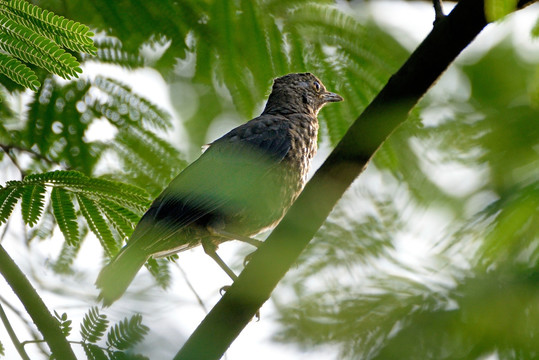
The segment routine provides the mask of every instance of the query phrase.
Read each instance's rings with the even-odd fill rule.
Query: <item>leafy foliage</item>
[[[34,8],[19,0],[12,10],[5,1],[0,4],[0,48],[10,49],[18,58],[0,54],[0,70],[28,88],[40,89],[31,96],[20,118],[12,115],[6,101],[0,102],[0,136],[2,167],[14,159],[24,175],[33,174],[0,187],[0,220],[5,223],[20,201],[23,221],[33,227],[29,239],[49,239],[57,225],[66,240],[52,268],[67,274],[88,231],[95,232],[110,257],[129,235],[145,207],[186,164],[226,124],[242,122],[257,114],[274,78],[289,72],[311,71],[321,78],[329,89],[342,95],[347,101],[321,111],[321,144],[330,147],[337,143],[351,123],[408,55],[395,38],[360,16],[353,5],[322,0],[192,1],[153,0],[145,1],[45,2],[53,12],[66,14],[104,34],[86,54],[67,56],[71,51],[84,52],[84,41],[71,48],[66,44],[77,39],[70,26],[85,39],[93,35],[83,29],[43,11],[33,21]],[[501,359],[537,358],[536,343],[531,337],[537,330],[537,202],[537,78],[512,52],[498,47],[474,64],[458,68],[466,83],[459,83],[458,94],[433,92],[378,152],[376,158],[333,213],[285,282],[296,298],[277,299],[283,328],[276,339],[310,349],[328,345],[336,347],[340,358],[436,358],[480,358],[494,354]],[[181,117],[187,145],[169,136],[175,128],[171,116],[120,82],[103,76],[75,81],[60,81],[21,60],[66,77],[76,76],[74,57],[78,63],[92,61],[132,68],[148,66],[158,70],[169,84],[172,102]],[[103,316],[93,307],[85,318],[87,339],[82,346],[89,359],[143,358],[123,351],[148,331],[136,317],[124,320],[108,331],[96,328]],[[51,53],[50,40],[69,50],[60,59],[37,56],[38,48],[23,41],[35,31],[34,40]],[[514,8],[514,0],[486,1],[489,19],[499,19]],[[146,265],[159,284],[166,285],[170,277],[166,260],[151,261]],[[428,253],[419,259],[408,250],[430,238]],[[91,139],[88,135],[96,124],[106,125],[107,138]],[[57,27],[56,32],[70,35],[60,42],[38,31]],[[472,175],[443,185],[462,169],[473,170]],[[431,232],[423,232],[442,218],[448,221]],[[118,166],[110,166],[109,159],[119,160]],[[7,90],[14,88],[2,78]],[[50,172],[58,168],[74,171]],[[469,184],[468,191],[456,191]],[[96,344],[106,340],[107,348]]]
[[[83,348],[88,359],[89,360],[107,360],[108,358],[104,349],[103,349],[97,345],[90,343],[83,343]]]
[[[0,341],[0,356],[5,356],[5,349],[2,343]]]
[[[67,79],[78,77],[78,73],[82,72],[80,65],[74,56],[62,49],[62,47],[75,51],[85,52],[92,55],[96,53],[96,49],[91,38],[93,34],[86,26],[44,10],[23,0],[0,1],[0,50],[4,51],[0,59],[0,71],[15,82],[36,91],[40,85],[35,72],[17,59],[37,66]]]
[[[78,242],[72,245],[70,245],[67,241],[62,244],[62,247],[57,259],[52,265],[52,269],[57,273],[62,274],[68,274],[72,273],[71,266],[79,252],[82,242]],[[85,238],[82,235],[81,238]]]
[[[113,326],[107,335],[107,345],[110,347],[114,347],[120,350],[125,350],[142,340],[144,336],[150,329],[142,324],[142,317],[138,314],[128,319],[126,318],[119,323]]]
[[[85,219],[90,229],[100,240],[110,257],[117,252],[120,241],[132,231],[142,211],[148,206],[149,202],[147,193],[141,189],[130,185],[118,183],[113,181],[88,177],[78,171],[54,171],[46,173],[26,176],[22,181],[10,181],[5,186],[0,188],[0,221],[5,221],[11,214],[17,201],[22,197],[21,207],[24,221],[31,226],[43,215],[45,187],[52,187],[50,200],[52,205],[52,211],[57,223],[65,238],[68,245],[77,247],[80,241],[78,226],[79,213],[75,209],[74,198],[81,214]],[[109,219],[123,221],[120,227],[122,231],[118,233]],[[117,239],[114,234],[119,234],[123,238]]]
[[[537,290],[538,253],[537,249],[538,193],[537,152],[531,150],[538,146],[538,116],[531,84],[533,69],[519,61],[511,47],[502,43],[472,65],[463,66],[463,71],[470,84],[472,101],[458,93],[441,100],[434,95],[424,101],[418,114],[427,125],[409,122],[392,135],[376,155],[369,176],[382,178],[387,191],[371,190],[368,184],[357,184],[348,194],[349,198],[336,208],[307,252],[303,254],[301,268],[289,279],[297,301],[279,305],[284,328],[275,338],[309,348],[321,344],[338,344],[339,358],[389,359],[449,359],[460,358],[475,359],[494,354],[501,359],[536,358],[539,349],[531,337],[538,331]],[[409,249],[424,241],[421,230],[411,228],[415,220],[405,215],[410,207],[430,213],[443,212],[446,225],[427,233],[431,240],[423,258],[407,259]],[[469,169],[482,179],[464,195],[455,191],[456,183],[445,185],[432,181],[431,167],[446,164]],[[509,58],[514,67],[511,75],[497,71]],[[441,110],[446,115],[432,123],[431,116]],[[435,218],[427,215],[419,227],[428,226]],[[424,158],[425,146],[434,159]],[[358,229],[353,226],[360,218],[365,220]],[[363,203],[363,209],[355,209],[353,203]],[[392,201],[379,202],[386,196]],[[445,170],[443,177],[452,176]]]
[[[517,7],[517,0],[485,0],[485,14],[488,21],[495,21],[500,19],[514,11]]]
[[[18,60],[10,56],[0,53],[0,73],[5,74],[9,78],[19,84],[23,86],[35,91],[39,88],[40,84],[36,75],[31,69]]]
[[[145,63],[145,59],[140,54],[131,52],[125,50],[121,42],[117,38],[107,37],[94,40],[94,43],[97,49],[95,56],[85,54],[81,54],[82,61],[90,61],[94,60],[103,63],[119,65],[128,69],[133,69],[142,67]]]
[[[105,22],[112,35],[120,39],[124,50],[137,54],[140,48],[148,44],[156,44],[162,52],[154,67],[180,85],[176,89],[188,89],[190,94],[172,93],[178,100],[177,110],[186,117],[185,127],[197,148],[205,143],[208,129],[218,115],[228,111],[235,112],[239,122],[254,116],[259,109],[273,78],[289,72],[311,71],[317,74],[329,88],[344,96],[347,101],[320,114],[322,122],[332,122],[325,127],[334,145],[351,122],[387,80],[389,76],[405,58],[407,52],[393,39],[371,24],[361,24],[352,16],[335,7],[328,1],[268,1],[206,2],[190,1],[179,3],[167,0],[139,3],[124,1],[107,2],[99,1],[83,6],[70,7],[69,11],[82,21],[91,22],[100,29]],[[171,13],[183,20],[171,22]],[[142,14],[151,14],[136,22]],[[97,8],[100,19],[93,16]],[[243,36],[245,31],[251,33],[250,37]]]
[[[54,314],[56,318],[60,324],[60,327],[62,332],[66,337],[70,335],[72,329],[71,325],[72,321],[68,319],[68,317],[66,313],[59,314],[55,311],[54,310]]]
[[[141,341],[148,331],[148,328],[142,324],[142,316],[137,314],[130,318],[126,318],[119,323],[110,328],[107,334],[107,349],[97,344],[104,336],[108,328],[109,322],[106,315],[100,313],[97,307],[91,307],[82,320],[80,333],[82,337],[82,346],[88,359],[91,360],[96,359],[101,360],[114,359],[148,359],[141,355],[123,351],[131,348],[137,343]]]
[[[155,279],[158,285],[165,289],[170,283],[171,279],[171,275],[168,267],[169,261],[165,259],[154,259],[152,258],[147,261],[146,266],[147,268]]]
[[[83,341],[91,343],[97,342],[104,334],[108,326],[108,321],[105,315],[99,313],[98,307],[92,307],[84,317],[82,321],[80,333],[82,337]]]

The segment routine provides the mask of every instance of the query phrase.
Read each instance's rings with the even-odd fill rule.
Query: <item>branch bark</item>
[[[71,347],[60,329],[59,322],[51,315],[43,301],[29,281],[2,246],[0,244],[0,273],[6,280],[22,303],[45,340],[49,346],[52,353],[56,359],[77,360]]]
[[[297,259],[352,181],[362,172],[373,155],[390,134],[406,119],[409,112],[458,55],[487,24],[484,13],[484,0],[460,0],[451,13],[438,21],[431,32],[398,71],[389,80],[387,84],[349,129],[341,141],[313,177],[288,213],[253,257],[239,277],[202,322],[176,355],[174,360],[219,359],[267,299],[277,284]],[[519,1],[518,8],[523,7],[535,1]]]

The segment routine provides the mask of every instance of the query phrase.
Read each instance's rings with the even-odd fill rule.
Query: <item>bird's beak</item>
[[[335,93],[331,92],[325,92],[322,97],[325,103],[330,102],[339,102],[344,100],[341,96]]]

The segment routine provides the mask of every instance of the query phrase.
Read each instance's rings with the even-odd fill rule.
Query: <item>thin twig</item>
[[[12,144],[0,144],[0,148],[8,155],[10,150],[16,150],[27,153],[38,159],[43,161],[49,164],[50,165],[61,165],[61,164],[32,149],[26,148],[18,145]]]
[[[9,148],[3,145],[0,145],[0,146],[10,160],[16,168],[17,168],[21,175],[21,179],[25,177],[25,172],[20,165],[17,160],[11,153]]]
[[[51,314],[43,301],[24,274],[0,244],[0,273],[6,280],[23,305],[47,343],[53,355],[59,359],[69,359],[76,360],[75,354],[70,346],[61,330],[58,322]]]
[[[186,273],[180,265],[176,262],[175,263],[176,265],[180,271],[186,283],[194,295],[196,297],[197,301],[207,315],[208,311],[203,301],[192,284],[188,278]]]
[[[27,353],[26,353],[24,349],[24,345],[20,343],[17,337],[1,304],[0,305],[0,318],[4,325],[12,342],[20,356],[23,360],[30,360],[30,359]]]
[[[434,24],[438,23],[441,19],[445,18],[446,15],[444,13],[442,4],[442,0],[433,0],[433,4],[435,12],[435,19]]]
[[[26,316],[14,306],[3,297],[0,294],[0,303],[4,304],[8,309],[16,315],[18,316],[19,320],[26,324],[27,328],[34,340],[38,340],[38,338],[39,334],[34,330],[34,327],[32,323],[28,320]],[[39,346],[39,348],[43,354],[47,355],[47,351],[44,346]]]
[[[1,244],[6,235],[10,224],[10,219],[12,218],[8,218],[6,221],[6,223],[1,235],[0,236],[0,242]]]

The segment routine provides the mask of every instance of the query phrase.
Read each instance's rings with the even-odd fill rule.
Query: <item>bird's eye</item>
[[[318,92],[320,91],[321,87],[320,83],[317,81],[316,80],[313,84],[314,89]]]

